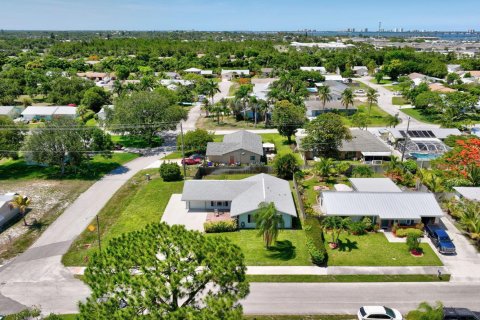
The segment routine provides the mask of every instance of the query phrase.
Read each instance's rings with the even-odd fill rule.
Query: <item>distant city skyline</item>
[[[16,1],[0,0],[0,29],[11,30],[184,30],[211,31],[292,31],[308,29],[322,31],[336,31],[348,29],[378,31],[380,20],[384,30],[466,31],[480,29],[480,0],[465,0],[453,2],[446,0],[406,0],[402,2],[345,0],[341,2],[305,0],[288,1],[284,0],[244,0],[240,2],[224,0],[177,0],[173,1],[155,0],[84,0],[80,1],[68,0],[22,0]]]

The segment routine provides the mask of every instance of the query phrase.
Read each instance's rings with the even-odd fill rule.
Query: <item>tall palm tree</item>
[[[265,126],[269,125],[268,124],[268,113],[270,110],[270,106],[267,101],[260,99],[257,102],[258,113],[259,112],[263,114]]]
[[[222,122],[223,120],[223,116],[228,114],[229,112],[229,100],[225,98],[223,98],[219,100],[219,105],[221,106],[222,118]]]
[[[20,195],[16,195],[10,203],[11,208],[17,208],[22,216],[24,224],[24,226],[27,226],[26,218],[25,217],[26,211],[31,201],[28,197]]]
[[[256,228],[259,229],[259,236],[263,236],[263,239],[267,248],[271,247],[271,244],[276,242],[280,230],[284,225],[284,223],[282,215],[278,213],[274,203],[273,202],[269,203],[261,203],[255,215]]]
[[[209,96],[211,99],[211,105],[215,104],[214,103],[214,96],[215,94],[220,92],[219,86],[217,82],[216,82],[212,79],[211,79],[207,81],[204,86],[204,90],[207,96]]]
[[[203,105],[203,110],[205,110],[205,117],[208,118],[210,114],[211,109],[212,111],[212,106],[209,101],[208,99],[204,99],[202,103]]]
[[[467,200],[462,203],[461,207],[460,224],[466,231],[470,233],[470,237],[475,240],[480,241],[480,204],[477,202]]]
[[[354,96],[353,91],[349,88],[348,88],[344,90],[341,95],[341,104],[345,106],[345,110],[347,110],[349,106],[354,104]]]
[[[256,97],[257,96],[252,95],[248,97],[248,103],[252,112],[253,112],[254,122],[254,127],[258,126],[257,125],[257,120],[258,116],[257,115],[258,101]]]
[[[373,104],[377,104],[378,102],[378,94],[376,90],[372,88],[369,88],[367,92],[367,100],[369,108],[368,115],[370,117]]]
[[[323,110],[325,110],[325,107],[326,103],[332,100],[332,97],[330,87],[326,85],[325,85],[318,88],[318,92],[319,98],[322,103],[323,107]]]

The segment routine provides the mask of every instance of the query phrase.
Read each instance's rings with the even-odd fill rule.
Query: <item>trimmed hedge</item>
[[[400,237],[401,238],[406,237],[410,235],[414,236],[418,238],[423,236],[423,231],[419,229],[413,228],[408,228],[404,229],[402,228],[398,228],[395,233],[396,237]]]
[[[306,244],[308,250],[311,257],[312,264],[320,265],[326,265],[328,260],[328,254],[325,245],[323,230],[317,217],[307,217],[305,220],[305,227],[304,229],[307,237]]]
[[[237,231],[237,223],[235,219],[231,219],[227,220],[215,221],[205,222],[204,225],[204,229],[206,233],[215,233],[228,232],[232,232]]]

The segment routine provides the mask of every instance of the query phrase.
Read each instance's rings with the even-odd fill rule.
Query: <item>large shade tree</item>
[[[175,129],[180,120],[186,118],[186,111],[179,106],[172,103],[172,100],[157,92],[135,92],[128,96],[122,96],[115,100],[115,107],[111,115],[107,116],[107,125],[109,129],[115,132],[137,136],[144,138],[148,144],[152,145],[156,136],[160,131]]]
[[[92,294],[85,303],[80,304],[79,319],[242,319],[242,306],[237,302],[249,293],[248,284],[245,280],[246,268],[241,250],[224,237],[207,237],[197,231],[188,231],[182,226],[176,225],[171,227],[165,224],[152,224],[143,230],[125,234],[118,238],[111,240],[105,251],[93,255],[85,272],[85,280],[92,290]]]
[[[287,137],[289,144],[291,141],[291,136],[294,135],[297,129],[302,127],[306,120],[305,115],[305,108],[300,106],[295,105],[289,101],[283,100],[276,103],[273,109],[272,120],[275,126],[279,132],[281,136]]]
[[[110,135],[105,133],[98,128],[94,127],[87,127],[72,119],[60,118],[47,123],[42,127],[32,130],[30,135],[26,139],[23,149],[26,157],[36,162],[58,167],[62,176],[67,168],[77,168],[85,162],[91,159],[93,154],[101,155],[105,157],[110,157],[113,146]]]
[[[8,117],[4,116],[0,116],[0,158],[16,158],[21,147],[23,142],[26,131],[25,127],[19,124],[16,124],[13,120]]]
[[[352,138],[349,130],[343,123],[341,116],[333,113],[323,113],[307,124],[306,129],[307,136],[302,141],[302,148],[305,150],[311,150],[323,157],[333,157],[337,156],[340,147],[341,147],[344,140],[349,140]]]

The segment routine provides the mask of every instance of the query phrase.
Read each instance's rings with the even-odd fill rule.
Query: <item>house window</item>
[[[222,206],[222,202],[220,201],[218,201],[217,204],[217,206],[220,206],[218,207]]]
[[[211,201],[211,207],[214,207],[214,201]]]
[[[251,155],[253,156],[250,156],[250,161],[255,161],[256,160],[255,155]]]
[[[228,207],[228,201],[225,201],[224,204],[225,207]]]
[[[248,214],[248,220],[247,218],[248,223],[255,223],[255,219],[254,215],[250,214]]]

